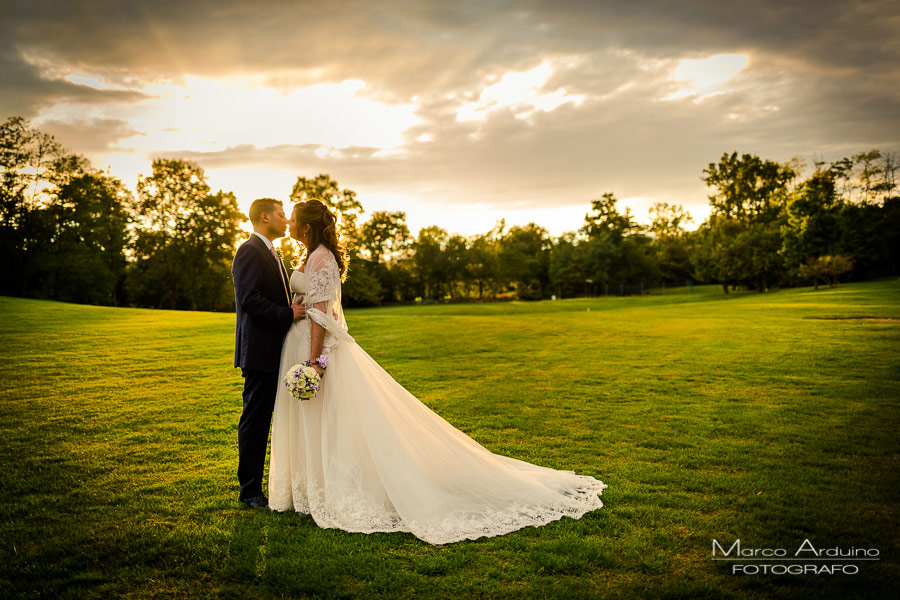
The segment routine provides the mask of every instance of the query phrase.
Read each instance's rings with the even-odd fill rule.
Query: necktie
[[[287,300],[289,305],[291,304],[291,299],[289,289],[285,277],[284,273],[283,264],[274,247],[274,245],[270,250],[277,263],[279,273],[286,295]]]

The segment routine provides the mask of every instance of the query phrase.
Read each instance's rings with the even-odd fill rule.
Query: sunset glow
[[[507,108],[514,109],[516,118],[525,119],[537,111],[549,112],[563,104],[570,102],[579,106],[584,99],[585,95],[569,95],[562,87],[548,93],[541,92],[554,70],[549,63],[543,63],[533,69],[522,72],[508,72],[502,75],[497,83],[493,83],[482,89],[476,101],[466,103],[457,110],[457,121],[483,121],[493,112]]]
[[[724,152],[745,151],[783,162],[796,156],[835,159],[873,147],[893,148],[899,131],[896,86],[899,68],[881,42],[893,28],[851,3],[834,10],[842,33],[811,27],[797,30],[781,4],[762,3],[710,12],[703,18],[675,6],[657,5],[651,12],[629,4],[534,5],[525,11],[481,2],[464,6],[441,3],[362,3],[339,11],[311,3],[277,3],[264,9],[239,1],[213,12],[196,3],[164,3],[166,10],[107,8],[102,19],[67,2],[51,10],[25,10],[21,18],[2,22],[3,117],[20,115],[133,188],[140,174],[149,174],[153,158],[182,158],[199,163],[214,188],[235,192],[244,211],[257,196],[287,197],[296,178],[325,173],[356,193],[366,211],[405,210],[411,231],[436,223],[462,233],[485,232],[502,216],[512,225],[537,220],[555,235],[579,228],[592,200],[610,191],[643,222],[653,201],[681,204],[701,221],[709,206],[701,171]]]
[[[665,99],[675,99],[694,96],[700,99],[724,93],[723,86],[739,73],[747,64],[749,59],[746,55],[738,54],[721,54],[702,59],[683,59],[673,73],[672,80],[680,84],[681,88],[676,92],[670,95]]]

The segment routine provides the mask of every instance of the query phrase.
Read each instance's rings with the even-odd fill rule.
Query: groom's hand
[[[295,300],[291,307],[293,311],[293,320],[296,321],[305,318],[306,308],[303,302],[302,297]]]

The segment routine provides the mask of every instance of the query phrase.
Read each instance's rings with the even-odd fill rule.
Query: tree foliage
[[[722,284],[724,291],[740,286],[765,291],[775,286],[825,282],[834,286],[839,277],[866,278],[897,274],[900,239],[900,198],[897,194],[897,153],[871,149],[830,163],[817,159],[811,176],[802,178],[803,165],[797,159],[783,164],[749,154],[727,153],[703,170],[703,179],[710,187],[710,215],[695,231],[686,230],[692,218],[682,207],[661,202],[651,206],[649,224],[640,224],[611,191],[592,201],[579,228],[553,238],[538,223],[508,227],[503,220],[483,235],[461,236],[437,226],[425,227],[412,237],[403,211],[376,210],[363,221],[363,207],[356,194],[326,174],[298,177],[289,195],[293,202],[319,198],[335,212],[350,255],[350,269],[343,296],[348,306],[369,306],[397,302],[503,298],[536,299],[640,290],[653,286],[697,281]],[[200,165],[179,159],[156,159],[149,174],[140,176],[134,196],[118,179],[93,169],[84,157],[67,152],[58,142],[17,116],[0,123],[0,266],[4,271],[0,293],[90,303],[192,309],[228,310],[233,307],[230,265],[245,219],[232,192],[212,192]],[[285,237],[279,245],[290,266],[299,262],[299,247]]]
[[[837,283],[838,277],[844,273],[850,271],[853,267],[853,261],[851,257],[842,255],[826,255],[819,257],[811,257],[806,260],[805,264],[801,265],[799,269],[801,275],[805,277],[809,277],[813,279],[815,289],[818,290],[819,282],[821,280],[828,283],[829,287],[834,287]]]
[[[338,183],[327,174],[320,174],[311,178],[300,176],[295,183],[289,196],[290,200],[295,203],[311,199],[317,199],[321,201],[333,211],[337,217],[342,237],[351,255],[355,255],[358,250],[359,240],[357,221],[363,209],[354,191],[347,189],[340,190]]]
[[[203,169],[194,163],[177,159],[158,159],[153,161],[151,176],[138,178],[136,210],[138,217],[134,250],[136,260],[131,265],[129,281],[131,295],[139,303],[160,308],[222,310],[233,307],[233,294],[230,276],[230,265],[240,232],[239,225],[244,220],[233,193],[220,191],[212,195]]]
[[[683,282],[693,278],[691,266],[691,257],[694,250],[694,236],[690,235],[685,226],[692,221],[691,215],[680,206],[661,202],[650,207],[649,214],[652,220],[648,230],[653,237],[652,249],[659,271],[660,278],[667,282]]]
[[[785,202],[788,185],[795,177],[795,171],[788,165],[784,165],[752,155],[745,154],[740,157],[735,152],[729,155],[725,152],[718,163],[710,163],[704,171],[706,184],[716,190],[709,198],[713,213],[746,222],[770,222],[777,218]]]
[[[405,222],[406,214],[403,212],[375,211],[365,223],[360,226],[358,236],[359,246],[366,254],[368,259],[377,265],[389,261],[404,251],[407,245],[411,240],[409,230]]]
[[[125,302],[126,251],[130,242],[129,224],[131,223],[132,195],[118,179],[94,172],[85,173],[69,178],[55,193],[54,200],[46,210],[47,221],[50,225],[50,234],[45,248],[42,287],[45,296],[73,302],[118,305]]]

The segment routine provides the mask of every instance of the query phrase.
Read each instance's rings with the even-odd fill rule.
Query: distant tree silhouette
[[[680,283],[693,278],[691,262],[691,255],[693,251],[694,237],[685,229],[685,225],[692,221],[691,215],[680,206],[661,202],[653,205],[649,210],[651,221],[649,231],[653,237],[652,247],[661,278],[665,281],[673,283]]]
[[[524,226],[512,226],[500,241],[499,264],[505,279],[514,283],[517,297],[524,300],[540,300],[549,286],[549,261],[550,239],[545,229],[537,224],[530,223]]]
[[[405,222],[406,216],[405,212],[375,211],[368,220],[359,227],[358,239],[360,248],[365,251],[368,259],[377,266],[404,251],[411,240],[409,230]]]
[[[352,261],[343,296],[348,306],[368,306],[419,299],[434,301],[511,297],[534,299],[626,290],[639,291],[658,283],[719,282],[725,291],[740,285],[764,291],[778,285],[826,282],[833,286],[839,277],[859,279],[898,274],[900,255],[900,203],[896,180],[900,164],[896,152],[872,149],[829,163],[817,158],[814,172],[803,180],[798,159],[782,164],[750,154],[727,153],[703,170],[703,179],[710,187],[711,214],[694,232],[684,229],[691,217],[682,207],[659,202],[650,208],[651,224],[639,224],[628,209],[621,212],[611,191],[592,201],[581,227],[553,239],[536,223],[508,228],[503,220],[486,233],[466,237],[432,225],[411,236],[402,211],[375,211],[363,222],[363,207],[354,191],[342,187],[327,174],[298,178],[289,195],[293,202],[319,198],[335,212]],[[155,159],[150,175],[140,176],[135,196],[118,179],[93,169],[84,157],[68,152],[53,137],[33,127],[23,117],[9,117],[0,128],[0,293],[89,303],[173,308],[225,310],[233,308],[230,264],[244,219],[231,192],[212,192],[200,165],[179,159]],[[289,266],[299,262],[301,249],[286,237],[279,245]]]
[[[50,225],[50,236],[43,254],[45,261],[43,283],[44,295],[56,299],[82,303],[119,305],[125,302],[126,252],[130,242],[129,226],[131,222],[133,196],[118,179],[97,172],[83,173],[67,179],[58,189],[51,204],[46,209],[46,220]]]
[[[136,207],[138,218],[135,229],[134,260],[129,269],[130,296],[138,303],[159,308],[221,310],[233,307],[233,291],[230,277],[230,264],[240,231],[239,226],[244,219],[238,208],[235,196],[230,191],[211,194],[203,169],[194,163],[178,159],[158,159],[153,161],[151,175],[139,177]]]

